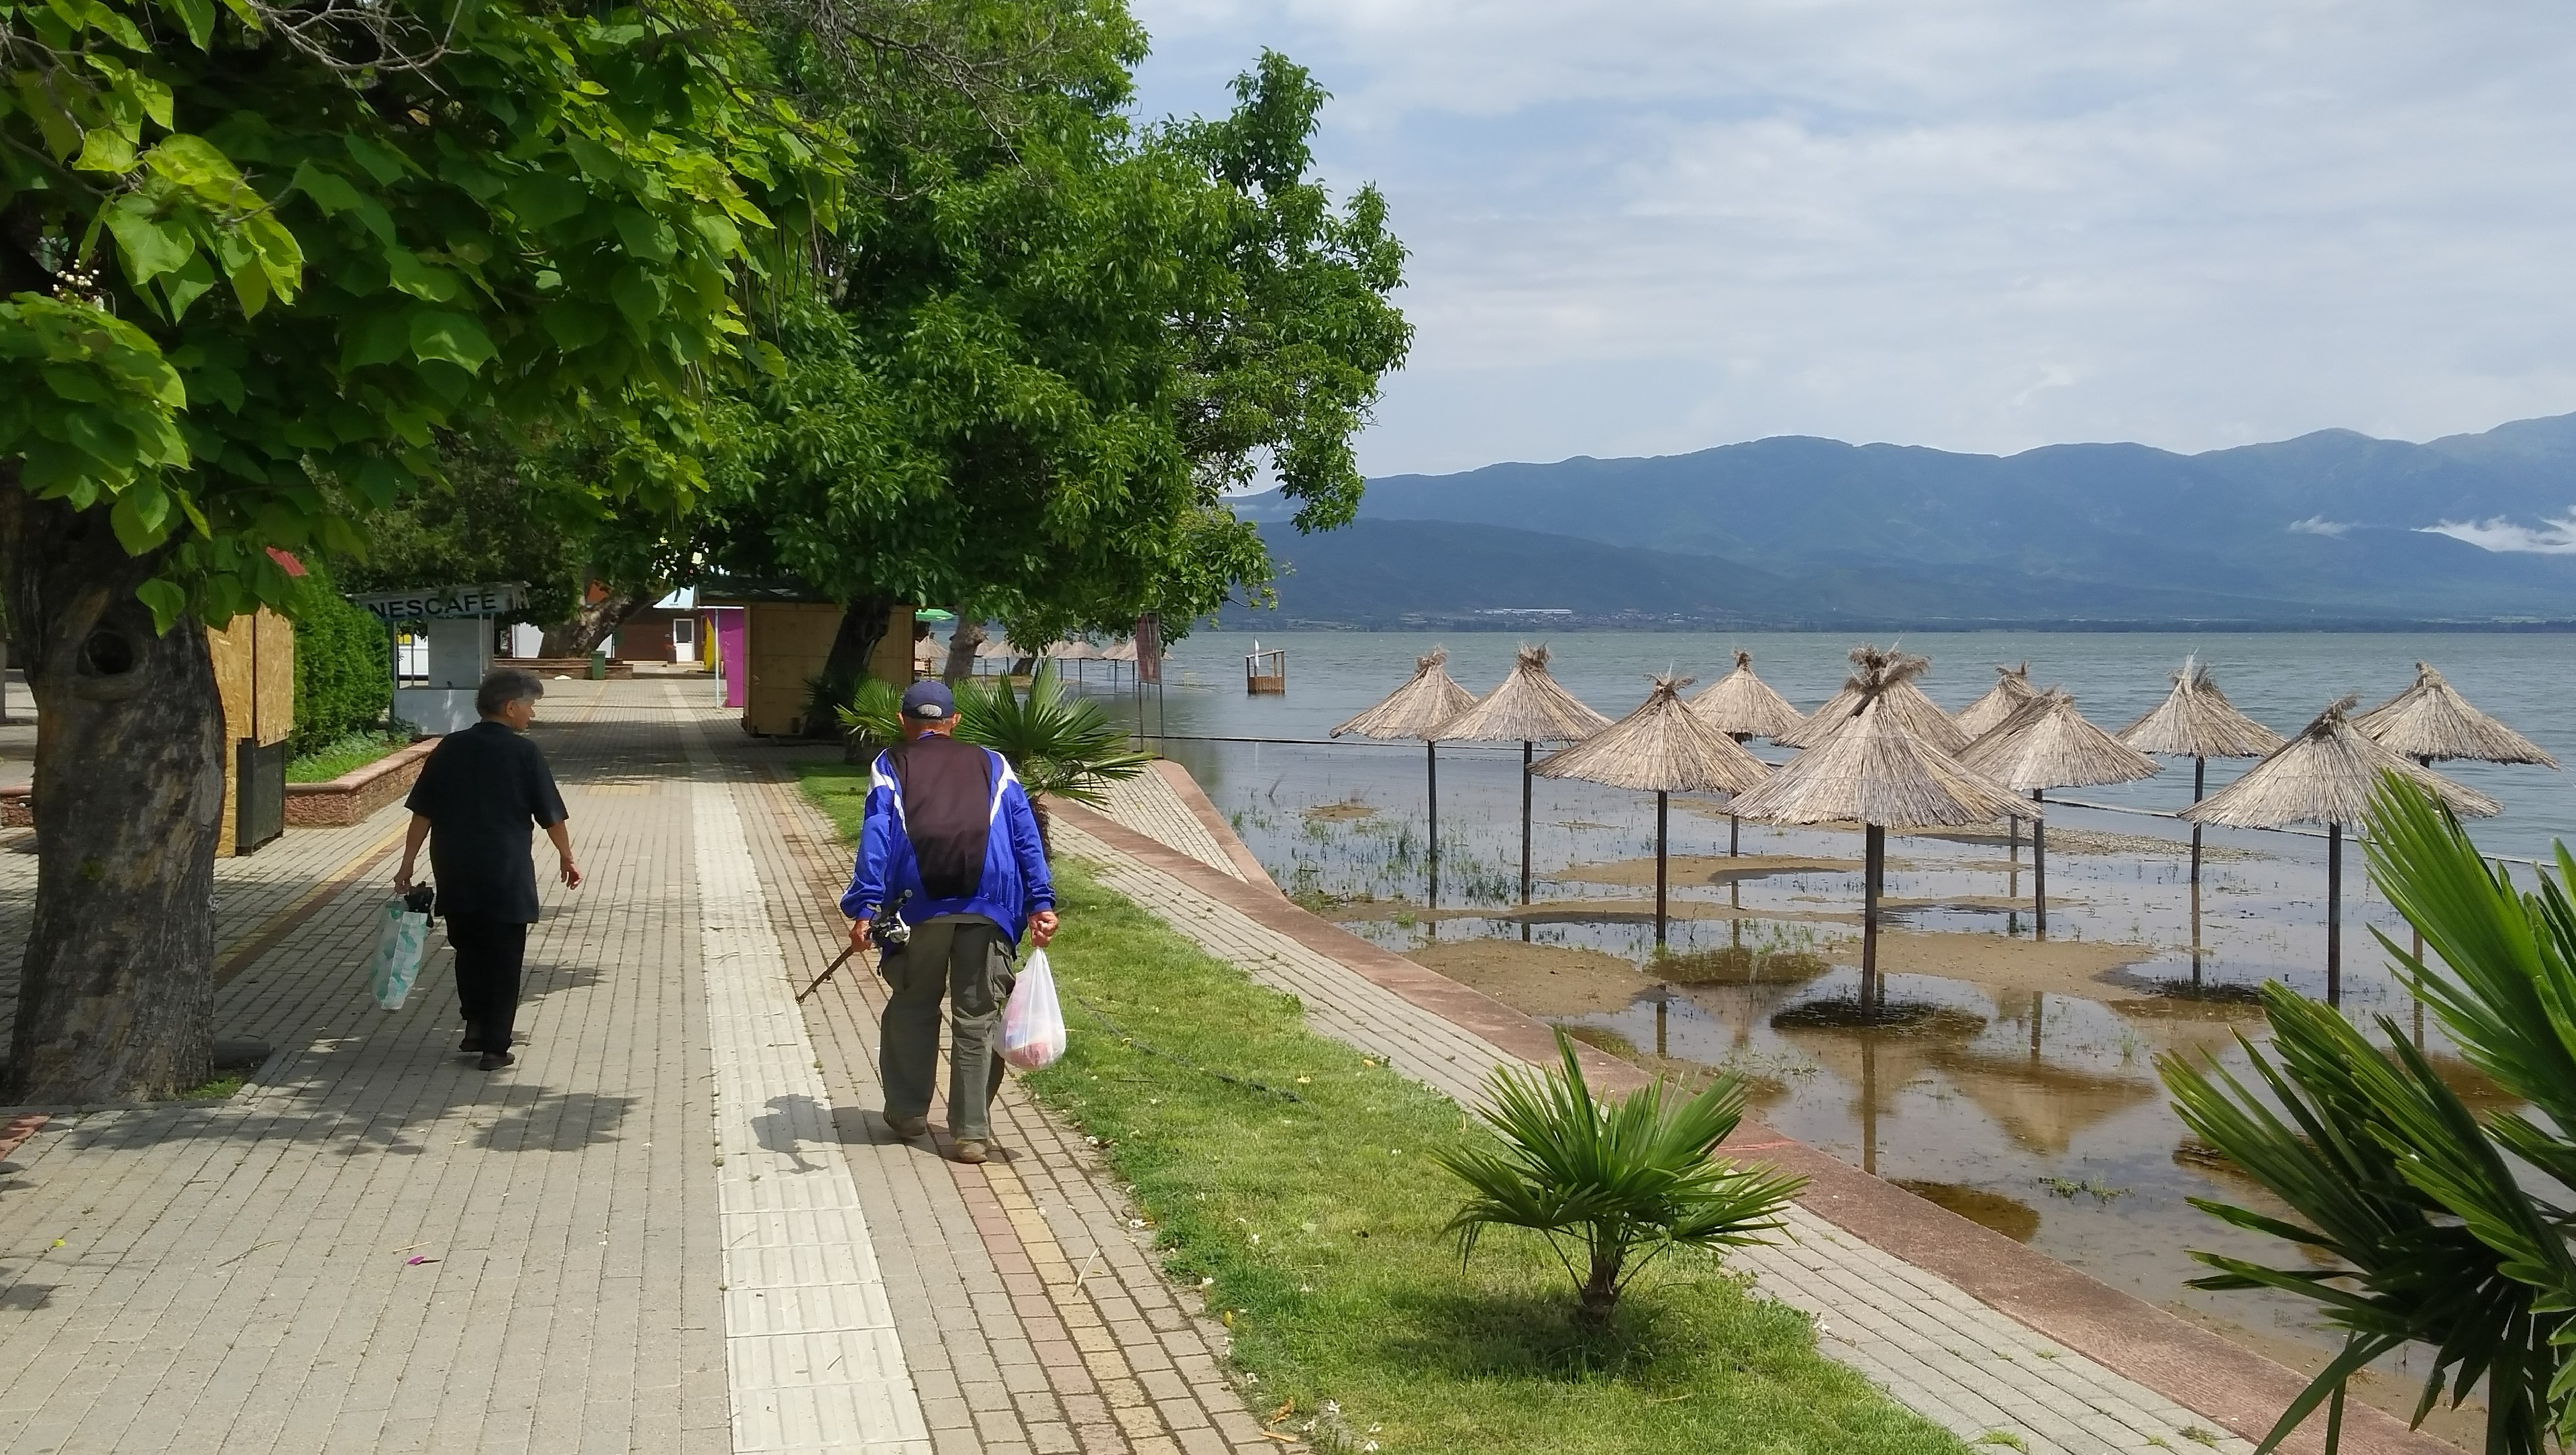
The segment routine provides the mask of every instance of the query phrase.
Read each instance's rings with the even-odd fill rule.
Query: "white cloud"
[[[2490,551],[2550,554],[2576,554],[2576,507],[2567,514],[2533,528],[2497,518],[2481,522],[2444,522],[2423,529],[2428,533],[2444,534]]]
[[[2341,537],[2353,528],[2353,523],[2330,521],[2321,516],[2313,516],[2305,519],[2294,521],[2287,526],[2287,532],[2332,537]]]
[[[1421,335],[1363,450],[1372,471],[1463,468],[1495,459],[1668,452],[1772,434],[1809,433],[2003,452],[2058,440],[2127,438],[2195,450],[2339,425],[2415,439],[2574,408],[2576,193],[2562,186],[2561,139],[2576,127],[2576,30],[2554,4],[2429,7],[2390,0],[2295,0],[2264,7],[2210,0],[1969,0],[1933,7],[1890,0],[1636,0],[1618,6],[1500,0],[1136,0],[1159,51],[1142,75],[1147,110],[1215,110],[1230,75],[1268,44],[1310,65],[1335,96],[1319,151],[1329,181],[1380,183],[1414,256],[1404,302]]]

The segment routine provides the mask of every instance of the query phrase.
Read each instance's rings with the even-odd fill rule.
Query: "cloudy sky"
[[[1499,460],[1672,453],[1791,432],[2002,453],[2056,441],[2130,439],[2191,451],[2340,426],[2414,440],[2576,407],[2576,13],[2560,3],[2399,4],[2376,0],[1624,0],[1132,0],[1157,47],[1139,78],[1148,113],[1219,110],[1227,81],[1266,45],[1309,65],[1333,93],[1319,163],[1331,184],[1378,183],[1414,256],[1402,302],[1420,335],[1363,448],[1371,473],[1456,470]]]

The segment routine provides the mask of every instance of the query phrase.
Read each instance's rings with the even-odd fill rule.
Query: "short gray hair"
[[[478,715],[485,718],[497,717],[507,705],[517,701],[539,699],[545,694],[543,684],[535,674],[522,668],[504,667],[493,671],[483,679],[474,696]]]

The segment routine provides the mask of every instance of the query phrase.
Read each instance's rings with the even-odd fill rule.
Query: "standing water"
[[[1285,891],[1354,931],[1616,1052],[1682,1076],[1725,1067],[1745,1077],[1767,1122],[2075,1267],[2304,1369],[2320,1366],[2339,1340],[2286,1297],[2190,1290],[2196,1248],[2289,1264],[2291,1248],[2227,1228],[2186,1203],[2193,1196],[2268,1206],[2181,1126],[2153,1072],[2160,1051],[2247,1069],[2237,1038],[2266,1039],[2253,992],[2268,978],[2323,996],[2325,845],[2322,836],[2210,829],[2200,891],[2189,885],[2188,828],[2170,819],[2049,804],[2047,935],[2036,934],[2028,840],[1999,831],[1889,835],[1882,960],[1889,1017],[1856,1026],[1860,834],[1743,825],[1735,858],[1722,798],[1673,800],[1670,953],[1653,948],[1654,797],[1542,777],[1533,784],[1533,905],[1520,907],[1519,747],[1442,746],[1437,881],[1425,837],[1424,752],[1418,744],[1323,743],[1330,730],[1402,683],[1435,638],[1407,633],[1263,633],[1261,647],[1285,651],[1285,692],[1245,692],[1246,635],[1202,632],[1178,644],[1148,718]],[[2576,728],[2550,696],[2576,666],[2576,637],[2560,635],[2130,634],[1909,634],[1900,645],[1933,659],[1924,688],[1953,711],[1987,690],[1996,664],[2030,663],[2034,687],[2064,686],[2092,721],[2115,732],[2161,701],[2185,656],[2196,653],[2241,710],[2287,735],[2347,692],[2370,708],[2410,684],[2417,659],[2433,662],[2467,698],[2565,760],[2576,760]],[[1851,638],[1810,634],[1569,633],[1553,638],[1552,676],[1614,719],[1643,701],[1651,673],[1677,670],[1711,683],[1746,648],[1758,673],[1805,712],[1839,689]],[[2494,1098],[2391,977],[2371,928],[2407,934],[2346,846],[2344,1011],[2423,1044],[2476,1105]],[[2542,858],[2554,838],[2576,838],[2576,782],[2545,769],[2446,763],[2435,768],[2507,805],[2471,830],[2490,854]],[[2191,799],[2191,763],[2168,761],[2162,775],[2134,784],[2065,792],[2088,803],[2173,811]],[[1489,692],[1510,667],[1517,637],[1449,634],[1450,672],[1473,693]],[[2410,1412],[2422,1361],[2398,1357],[2361,1393]],[[2456,1439],[2475,1429],[2474,1412],[2429,1426]],[[2211,792],[2250,764],[2211,761]],[[1747,746],[1775,765],[1791,755],[1758,742]]]

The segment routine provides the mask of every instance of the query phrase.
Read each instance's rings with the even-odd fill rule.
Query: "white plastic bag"
[[[1067,1031],[1045,950],[1032,948],[1003,1012],[1001,1055],[1008,1064],[1023,1070],[1039,1070],[1062,1058],[1067,1046]]]
[[[380,1007],[389,1012],[402,1008],[418,974],[425,953],[429,924],[427,915],[408,909],[401,898],[390,898],[382,905],[378,941],[368,966],[369,988]]]

